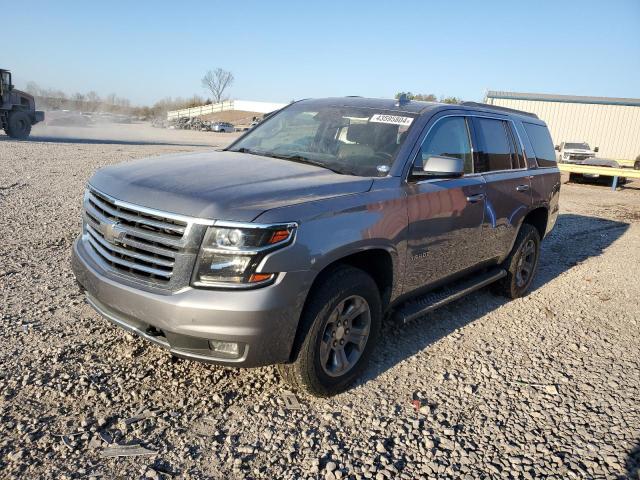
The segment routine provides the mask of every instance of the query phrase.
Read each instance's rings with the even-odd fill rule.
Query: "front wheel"
[[[529,290],[537,269],[539,258],[541,240],[537,229],[529,224],[523,223],[519,231],[513,248],[510,254],[503,264],[504,269],[507,271],[507,275],[495,284],[495,288],[498,293],[513,299],[524,296]]]
[[[7,126],[5,130],[8,136],[17,139],[26,139],[29,135],[31,131],[31,120],[28,114],[22,111],[14,111],[9,114],[7,122]]]
[[[289,364],[279,365],[280,372],[284,379],[294,387],[316,396],[329,396],[343,391],[354,382],[365,366],[376,343],[380,329],[382,316],[380,295],[377,286],[371,277],[363,271],[349,266],[341,266],[326,276],[314,288],[301,317],[301,330],[297,343],[294,347],[294,361]]]

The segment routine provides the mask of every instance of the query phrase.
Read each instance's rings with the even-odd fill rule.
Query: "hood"
[[[14,88],[14,89],[11,90],[11,93],[15,94],[19,97],[23,97],[32,100],[34,100],[34,96],[28,93]]]
[[[584,154],[595,153],[591,150],[583,149],[564,149],[564,152],[569,153],[577,153]]]
[[[249,222],[264,212],[274,208],[339,196],[365,192],[371,188],[373,179],[339,174],[323,168],[290,161],[243,153],[214,151],[194,154],[178,154],[130,162],[104,168],[98,171],[89,182],[94,188],[117,199],[150,208],[194,217]]]

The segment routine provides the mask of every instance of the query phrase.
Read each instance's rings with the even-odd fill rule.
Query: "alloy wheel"
[[[533,239],[529,239],[523,247],[517,267],[516,272],[516,285],[521,288],[528,284],[532,276],[536,260],[536,247]]]
[[[371,313],[369,305],[363,297],[354,295],[343,300],[338,304],[329,317],[324,329],[319,349],[321,366],[328,376],[335,377],[343,375],[354,367],[364,352],[371,328]]]

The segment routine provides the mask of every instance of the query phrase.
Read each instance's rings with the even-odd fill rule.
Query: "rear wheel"
[[[5,130],[8,136],[18,139],[25,139],[29,136],[31,129],[31,120],[28,114],[22,111],[15,111],[8,114],[7,126]]]
[[[503,264],[503,266],[507,272],[506,276],[495,284],[495,288],[498,293],[513,299],[523,296],[528,292],[536,272],[538,264],[540,248],[540,237],[536,228],[529,224],[524,223],[521,227],[512,251]]]
[[[323,279],[314,289],[301,317],[301,331],[294,352],[293,363],[278,366],[283,378],[295,388],[317,396],[329,396],[345,390],[358,376],[366,364],[377,340],[381,323],[381,302],[377,286],[370,276],[361,270],[348,266],[343,266],[336,269]]]

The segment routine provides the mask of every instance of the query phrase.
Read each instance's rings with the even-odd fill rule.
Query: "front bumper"
[[[45,114],[44,111],[35,111],[33,117],[33,124],[41,122],[43,122],[45,118]]]
[[[86,292],[87,301],[103,316],[115,324],[167,349],[175,356],[213,363],[243,367],[253,367],[288,361],[294,341],[299,318],[311,280],[310,272],[289,272],[281,276],[273,285],[253,290],[209,290],[186,287],[179,291],[165,294],[149,292],[120,283],[113,279],[96,264],[84,249],[83,243],[78,239],[73,246],[72,265],[76,278]],[[237,358],[224,358],[209,348],[209,339],[240,343],[241,355]]]

